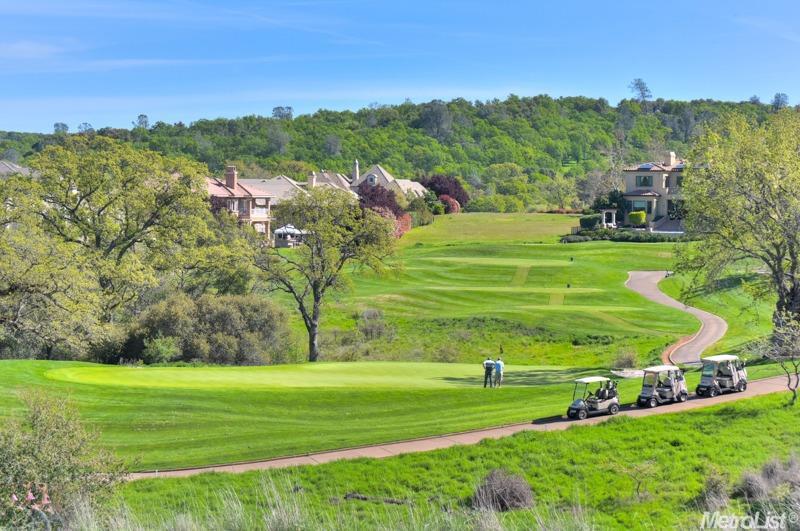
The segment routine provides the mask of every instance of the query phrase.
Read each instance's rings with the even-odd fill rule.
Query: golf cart
[[[605,377],[595,376],[576,379],[573,394],[573,401],[567,411],[567,417],[574,419],[584,420],[590,415],[605,413],[615,415],[620,408],[616,382]],[[594,392],[589,389],[590,384],[598,384],[598,388]]]
[[[658,405],[668,402],[685,402],[688,398],[688,393],[684,376],[681,369],[672,365],[661,365],[650,367],[643,370],[644,374],[641,392],[637,400],[637,406],[655,407]]]
[[[703,363],[700,383],[696,389],[696,395],[701,396],[715,397],[723,392],[743,392],[747,387],[747,372],[744,366],[744,362],[735,355],[717,355],[701,359]]]

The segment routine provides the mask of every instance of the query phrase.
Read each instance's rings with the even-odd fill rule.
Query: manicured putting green
[[[270,389],[293,388],[388,388],[405,389],[414,388],[437,389],[474,386],[482,383],[482,368],[475,364],[410,363],[396,362],[356,362],[352,363],[327,363],[260,367],[130,367],[87,365],[49,370],[43,374],[48,379],[67,383],[146,388],[201,389]],[[572,369],[565,367],[510,366],[506,386],[530,385],[530,381],[523,382],[519,375],[555,373],[572,374]],[[551,379],[542,377],[540,384],[553,383]]]

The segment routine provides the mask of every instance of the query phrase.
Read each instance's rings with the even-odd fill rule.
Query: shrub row
[[[645,231],[620,230],[610,229],[598,229],[596,230],[581,230],[578,234],[565,236],[561,238],[561,243],[576,243],[603,240],[622,242],[635,242],[650,243],[669,242],[690,241],[691,238],[683,234],[656,233]]]

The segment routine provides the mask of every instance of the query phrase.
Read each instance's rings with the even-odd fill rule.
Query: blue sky
[[[800,4],[792,2],[694,1],[652,2],[561,0],[557,2],[517,1],[389,1],[345,0],[223,1],[0,0],[0,130],[51,131],[53,122],[66,122],[74,131],[82,121],[101,126],[128,126],[140,112],[155,120],[192,122],[196,119],[270,113],[275,105],[291,105],[297,114],[322,109],[354,109],[373,103],[398,103],[408,98],[415,102],[458,97],[477,99],[537,94],[602,96],[614,103],[627,96],[631,78],[644,77],[656,97],[743,100],[757,94],[766,102],[778,91],[800,98]]]

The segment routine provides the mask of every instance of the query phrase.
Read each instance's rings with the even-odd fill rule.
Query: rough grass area
[[[159,521],[177,513],[218,514],[226,510],[217,493],[234,492],[243,503],[245,511],[257,512],[260,505],[259,487],[266,478],[286,482],[324,520],[335,515],[347,515],[351,528],[371,528],[395,514],[400,523],[409,509],[438,515],[450,507],[467,508],[476,487],[491,469],[500,468],[525,478],[531,484],[536,505],[547,507],[583,507],[597,528],[642,529],[697,528],[700,524],[699,500],[707,475],[724,471],[732,484],[745,470],[760,466],[774,457],[784,458],[796,449],[800,430],[800,408],[785,408],[786,396],[772,395],[695,411],[638,419],[620,418],[595,426],[577,426],[564,432],[540,433],[529,432],[476,445],[378,460],[345,461],[284,471],[256,472],[236,475],[207,474],[190,478],[136,481],[124,487],[123,498],[141,521]],[[504,512],[499,518],[507,528],[529,528],[536,525],[530,510]],[[404,505],[385,504],[385,499],[400,500]]]

